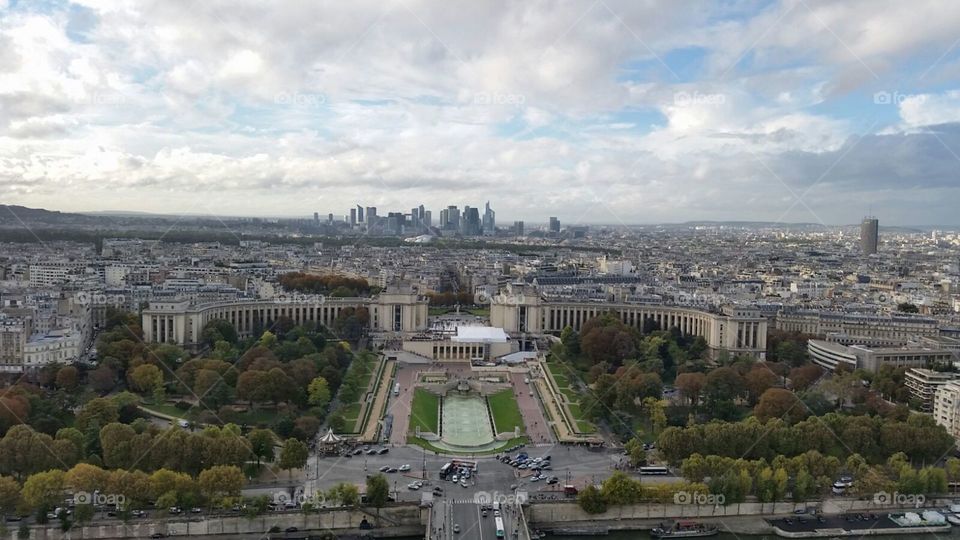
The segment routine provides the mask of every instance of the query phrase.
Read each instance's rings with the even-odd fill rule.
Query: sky
[[[378,207],[380,215],[424,204],[436,216],[447,204],[479,206],[489,200],[502,226],[517,218],[533,222],[557,215],[565,225],[599,223],[630,224],[700,220],[745,220],[851,224],[872,213],[885,225],[960,225],[960,2],[915,0],[654,1],[650,0],[355,0],[345,1],[149,0],[0,0],[0,202],[63,211],[114,211],[261,216],[343,215],[356,204]]]

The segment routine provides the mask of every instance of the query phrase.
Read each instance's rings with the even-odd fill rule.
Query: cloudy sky
[[[241,1],[236,0],[0,0],[0,202],[67,211],[119,210],[176,213],[290,216],[346,212],[355,203],[400,211],[422,203],[435,211],[448,204],[481,206],[489,198],[501,224],[513,219],[540,220],[555,214],[565,223],[643,223],[700,219],[854,223],[871,211],[885,224],[960,224],[960,2],[849,0],[844,1],[460,0]]]

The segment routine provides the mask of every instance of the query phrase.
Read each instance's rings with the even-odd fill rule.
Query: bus
[[[441,480],[445,480],[450,472],[453,468],[453,463],[449,462],[440,467],[439,476]]]
[[[640,468],[640,475],[668,475],[671,473],[667,467],[659,466],[644,466]]]
[[[393,389],[393,394],[394,396],[398,396],[400,392],[400,384],[398,383],[396,383]]]
[[[495,517],[496,535],[497,538],[504,538],[505,534],[503,521],[501,517]]]

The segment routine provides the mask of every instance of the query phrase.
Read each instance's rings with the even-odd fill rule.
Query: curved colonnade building
[[[505,290],[491,298],[490,325],[501,327],[512,336],[535,336],[547,334],[559,334],[567,326],[578,332],[587,320],[605,313],[614,313],[625,325],[642,330],[646,321],[652,321],[665,330],[676,327],[684,334],[703,337],[713,353],[725,350],[733,354],[747,354],[760,358],[765,357],[768,321],[756,307],[728,306],[718,313],[692,307],[625,303],[545,300],[531,287],[516,288],[508,286]]]
[[[366,308],[369,313],[369,331],[402,334],[422,331],[427,328],[428,299],[414,292],[394,292],[388,291],[373,297],[338,298],[313,295],[297,295],[272,299],[243,300],[190,305],[190,301],[151,302],[141,315],[145,342],[172,343],[188,347],[196,346],[205,325],[211,320],[222,319],[232,323],[241,339],[249,337],[256,331],[268,328],[281,317],[287,317],[297,324],[316,322],[330,328],[342,311],[348,308]]]

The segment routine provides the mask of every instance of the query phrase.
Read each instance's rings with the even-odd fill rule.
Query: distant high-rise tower
[[[354,227],[357,223],[357,213],[356,208],[351,208],[349,214],[349,224]]]
[[[556,217],[549,217],[549,232],[554,233],[560,233],[560,220]]]
[[[520,236],[520,237],[524,236],[524,221],[515,221],[514,224],[514,230],[515,236]]]
[[[426,210],[424,211],[423,224],[426,227],[432,227],[432,211]]]
[[[878,251],[878,232],[879,228],[878,221],[875,217],[865,217],[861,223],[860,240],[861,247],[863,254],[867,255],[876,254]]]
[[[357,222],[360,223],[364,222],[364,209],[362,206],[358,205],[356,207],[357,218]]]
[[[482,217],[482,234],[485,236],[494,236],[496,231],[495,222],[495,213],[491,208],[488,200],[485,205],[485,211]]]
[[[314,212],[313,217],[314,215],[314,222],[317,224],[319,224],[319,220],[320,220],[318,212]]]

